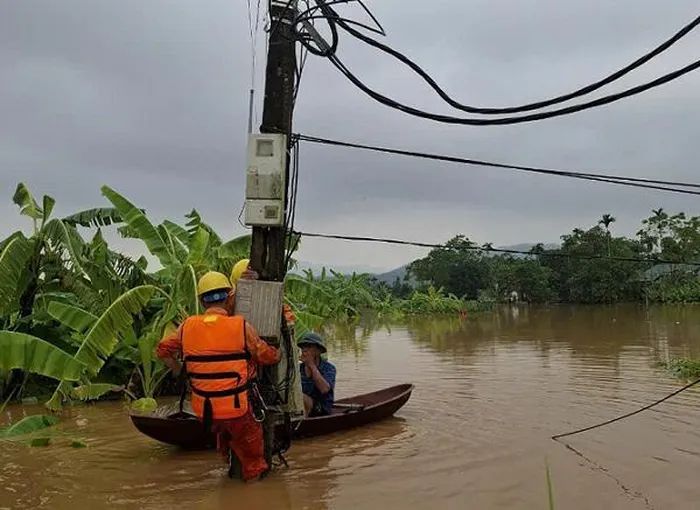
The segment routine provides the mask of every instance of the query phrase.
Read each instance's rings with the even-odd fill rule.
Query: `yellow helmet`
[[[236,285],[244,272],[248,269],[250,263],[250,259],[243,259],[236,263],[233,268],[231,274],[230,278],[232,285]]]
[[[228,278],[223,274],[218,272],[210,271],[203,275],[199,280],[197,287],[197,293],[200,297],[203,295],[216,290],[229,290],[233,288]]]

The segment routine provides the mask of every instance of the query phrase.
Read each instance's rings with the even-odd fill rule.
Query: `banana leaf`
[[[143,212],[125,198],[107,186],[102,186],[102,193],[114,206],[118,210],[124,221],[129,227],[144,242],[151,253],[156,256],[164,267],[169,267],[174,261],[174,255],[169,249],[157,228],[151,223]]]
[[[32,254],[33,248],[33,243],[20,234],[19,234],[7,244],[0,254],[0,317],[10,315],[15,309],[18,304],[20,294],[19,285],[28,261]]]
[[[94,324],[87,333],[81,347],[75,355],[76,359],[86,365],[88,373],[93,376],[97,374],[102,367],[107,357],[111,355],[118,342],[119,337],[132,327],[134,315],[141,312],[158,289],[155,287],[146,285],[129,290],[116,299]]]
[[[117,209],[115,208],[95,208],[93,209],[85,210],[63,218],[61,219],[65,224],[73,226],[94,227],[102,227],[123,222],[122,218]]]
[[[86,366],[68,353],[41,339],[27,334],[8,331],[0,331],[0,370],[6,372],[12,369],[20,369],[59,380],[78,381]]]
[[[55,425],[59,421],[57,417],[46,415],[32,415],[24,418],[3,431],[0,431],[0,438],[7,438],[23,436],[42,430]]]
[[[200,226],[196,231],[192,237],[189,246],[189,255],[186,261],[187,264],[200,264],[205,262],[205,257],[209,247],[210,235],[205,229]]]
[[[46,236],[55,243],[63,247],[69,254],[74,269],[81,274],[86,274],[81,263],[80,255],[82,252],[84,241],[77,232],[74,227],[66,225],[60,219],[55,219],[48,222],[44,228]]]
[[[98,317],[89,312],[77,307],[56,301],[49,302],[48,312],[52,317],[64,325],[73,330],[80,333],[84,333],[93,325],[97,322]]]
[[[112,384],[104,383],[90,383],[72,388],[70,395],[73,398],[83,401],[96,400],[109,393],[119,391],[124,388]]]
[[[27,216],[35,220],[39,220],[43,218],[43,212],[32,195],[27,186],[23,183],[19,183],[13,196],[13,202],[20,207],[20,214]]]
[[[55,199],[47,195],[44,195],[43,198],[42,222],[42,228],[47,223],[55,205]]]
[[[190,235],[186,229],[179,225],[166,219],[163,223],[164,228],[166,228],[171,235],[182,243],[183,246],[189,246],[189,241]]]

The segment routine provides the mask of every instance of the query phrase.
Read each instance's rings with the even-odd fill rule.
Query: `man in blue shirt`
[[[330,415],[334,400],[334,391],[336,372],[335,366],[320,357],[327,351],[322,338],[318,334],[310,332],[303,334],[296,344],[301,348],[301,378],[304,401],[305,415],[310,417]]]

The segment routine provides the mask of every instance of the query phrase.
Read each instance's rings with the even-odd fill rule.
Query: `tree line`
[[[609,214],[604,214],[598,223],[588,228],[577,228],[561,237],[561,246],[549,250],[540,243],[531,249],[528,256],[489,253],[490,245],[479,246],[462,234],[453,238],[442,247],[434,249],[425,257],[410,263],[404,281],[397,280],[391,287],[393,292],[400,295],[414,287],[433,286],[466,299],[480,299],[508,300],[515,291],[522,300],[539,303],[549,302],[580,303],[654,302],[683,303],[700,301],[700,281],[697,274],[700,267],[692,265],[700,260],[700,217],[689,216],[684,213],[670,214],[659,208],[643,221],[635,237],[617,236],[611,231],[616,219]]]

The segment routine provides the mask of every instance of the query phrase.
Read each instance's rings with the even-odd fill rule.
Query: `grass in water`
[[[546,480],[548,493],[548,498],[549,510],[555,510],[553,492],[553,488],[550,469],[547,459],[545,459],[546,476]]]
[[[661,362],[660,365],[671,373],[671,374],[680,379],[696,379],[700,378],[700,360],[686,359],[674,359],[668,362]]]

